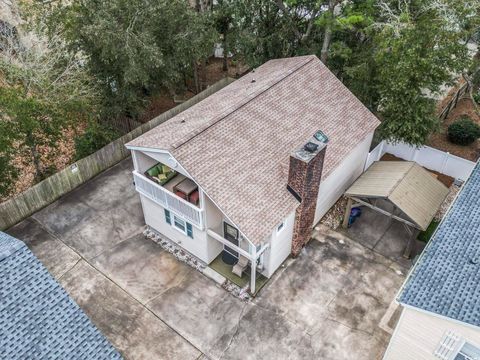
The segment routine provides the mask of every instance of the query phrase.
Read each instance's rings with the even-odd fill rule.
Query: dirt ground
[[[74,143],[75,136],[84,132],[87,123],[79,122],[76,129],[70,128],[63,131],[62,139],[58,141],[57,148],[54,150],[47,146],[40,147],[39,151],[41,155],[43,164],[47,166],[51,166],[55,169],[59,170],[64,168],[70,164],[75,154]],[[35,184],[35,169],[32,161],[29,156],[29,153],[25,153],[15,157],[14,162],[14,166],[17,168],[20,175],[15,183],[13,191],[11,195],[3,198],[0,195],[0,203],[15,195],[20,193],[26,190]]]
[[[180,103],[195,96],[193,81],[189,81],[187,85],[188,89],[185,93],[176,95],[174,99],[171,94],[165,93],[152,98],[149,105],[139,117],[139,121],[143,123],[147,122],[153,118],[171,109]],[[223,78],[227,77],[238,78],[249,70],[245,65],[238,65],[229,60],[228,72],[223,72],[223,59],[215,58],[210,58],[207,62],[205,72],[199,71],[199,77],[202,84],[202,89],[212,85]]]
[[[431,135],[427,145],[463,158],[473,161],[477,161],[480,156],[480,144],[478,140],[473,143],[473,144],[466,146],[457,145],[450,142],[447,137],[447,127],[462,116],[468,116],[475,122],[480,125],[480,116],[476,113],[472,102],[468,96],[466,96],[460,100],[455,108],[451,111],[449,115],[441,125],[439,131]],[[453,88],[450,92],[448,96],[440,102],[438,108],[439,112],[445,107],[447,103],[452,97],[454,95],[457,88]],[[461,81],[458,86],[462,85]]]

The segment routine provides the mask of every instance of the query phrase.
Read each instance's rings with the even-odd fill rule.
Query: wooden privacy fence
[[[58,172],[13,198],[0,204],[0,230],[4,230],[15,224],[56,200],[61,196],[69,192],[92,178],[101,172],[116,164],[128,156],[130,152],[126,149],[125,144],[197,103],[235,80],[226,78],[219,81],[194,97],[138,127],[94,153],[80,160],[66,168]]]
[[[114,119],[111,119],[103,123],[108,126],[108,125],[112,126],[115,130],[119,131],[121,134],[125,134],[142,125],[142,123],[133,119],[127,118],[118,118]]]
[[[425,168],[465,181],[469,176],[476,163],[442,151],[426,146],[416,147],[403,143],[398,143],[394,144],[383,141],[369,153],[365,165],[365,171],[374,161],[378,161],[386,152],[407,161],[414,161]]]
[[[453,97],[449,101],[441,112],[439,116],[440,120],[445,120],[448,116],[451,111],[456,107],[459,100],[469,91],[470,91],[470,86],[468,82],[466,82],[457,90]]]

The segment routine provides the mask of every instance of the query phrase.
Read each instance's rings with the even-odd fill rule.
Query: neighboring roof
[[[267,238],[275,226],[297,207],[298,203],[287,190],[289,154],[310,138],[318,130],[322,130],[329,138],[323,170],[323,178],[327,177],[357,145],[373,132],[380,122],[314,55],[292,58],[272,60],[152,130],[128,143],[128,147],[169,150],[206,193],[251,242],[259,243]]]
[[[33,358],[38,359],[121,359],[120,355],[90,321],[88,318],[26,246],[24,243],[0,231],[0,358],[8,360]]]
[[[387,199],[403,212],[413,222],[423,230],[427,228],[442,203],[448,194],[448,189],[429,172],[414,162],[400,161],[379,161],[373,163],[352,185],[345,193],[346,196],[355,196],[365,198],[383,198]]]
[[[477,163],[472,173],[441,222],[436,232],[416,264],[407,280],[399,297],[400,303],[473,325],[480,326],[480,185],[480,163]]]

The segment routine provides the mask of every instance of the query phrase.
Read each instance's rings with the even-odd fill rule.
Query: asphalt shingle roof
[[[321,130],[329,137],[322,174],[324,180],[344,160],[347,155],[379,125],[379,121],[328,69],[316,56],[302,56],[291,58],[271,60],[195,105],[128,143],[127,147],[168,150],[190,174],[194,180],[250,241],[257,244],[266,240],[276,226],[298,206],[298,202],[287,190],[289,155],[311,138],[316,131]]]
[[[400,303],[434,313],[476,326],[480,326],[480,161],[476,166],[439,226],[436,233],[417,262],[405,284],[399,296]]]
[[[104,360],[109,359],[121,359],[120,355],[97,329],[78,306],[48,272],[45,268],[24,243],[0,231],[0,358],[12,360],[19,359],[92,359]]]

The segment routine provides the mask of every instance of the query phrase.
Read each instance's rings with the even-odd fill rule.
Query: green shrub
[[[114,129],[110,127],[102,125],[96,122],[90,122],[86,129],[85,133],[75,138],[75,161],[83,158],[93,153],[119,137],[120,134]]]
[[[460,145],[468,145],[474,142],[478,138],[480,137],[480,126],[473,122],[470,118],[466,117],[462,117],[457,121],[451,124],[448,128],[448,138],[452,143]]]
[[[419,233],[417,239],[425,243],[429,243],[428,242],[432,236],[439,224],[439,221],[433,219],[431,223],[429,225],[426,230]]]
[[[473,95],[474,101],[478,104],[480,104],[480,90],[476,91]]]

